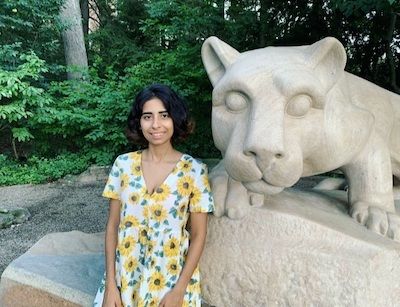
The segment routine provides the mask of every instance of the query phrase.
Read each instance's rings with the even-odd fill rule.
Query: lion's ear
[[[313,68],[322,84],[323,84],[327,93],[342,75],[346,64],[346,53],[344,48],[342,44],[336,39],[332,37],[327,37],[309,46],[307,50],[306,60],[311,67]]]
[[[238,57],[240,53],[235,49],[227,44],[216,37],[211,37],[207,38],[203,44],[201,52],[202,60],[208,75],[213,86],[215,86],[225,73],[226,69],[235,62]]]

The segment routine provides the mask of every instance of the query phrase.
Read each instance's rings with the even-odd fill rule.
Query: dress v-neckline
[[[174,166],[164,179],[159,185],[155,186],[152,192],[150,193],[148,189],[148,188],[144,174],[142,160],[143,155],[143,151],[140,151],[140,157],[139,161],[140,169],[140,174],[147,194],[151,196],[154,195],[154,194],[157,190],[159,188],[164,184],[166,183],[169,178],[175,171],[178,166],[179,162],[181,162],[185,154],[183,153],[180,158],[175,164]]]

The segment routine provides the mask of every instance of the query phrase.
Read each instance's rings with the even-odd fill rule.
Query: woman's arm
[[[203,250],[205,242],[207,229],[207,213],[198,213],[192,212],[190,215],[190,242],[187,255],[183,269],[177,282],[173,289],[164,296],[160,303],[159,307],[181,307],[182,305],[186,289],[196,268]]]
[[[107,224],[106,228],[105,239],[105,247],[106,269],[106,273],[105,290],[103,302],[103,307],[118,307],[122,305],[119,291],[116,284],[115,275],[115,252],[117,244],[118,238],[118,228],[120,220],[120,201],[115,199],[111,199],[109,207],[109,215]]]

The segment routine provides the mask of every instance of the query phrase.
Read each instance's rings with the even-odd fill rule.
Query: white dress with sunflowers
[[[126,307],[157,306],[162,298],[176,283],[185,261],[189,243],[189,234],[186,229],[186,225],[190,212],[213,212],[213,201],[209,186],[206,166],[185,153],[164,182],[150,195],[147,191],[141,168],[141,151],[119,155],[115,161],[110,173],[109,178],[103,193],[104,197],[121,200],[121,206],[120,223],[118,233],[118,243],[116,251],[116,281],[121,293],[122,304]],[[199,271],[197,267],[185,292],[183,306],[201,307]],[[103,279],[96,296],[94,306],[101,306],[105,288]]]

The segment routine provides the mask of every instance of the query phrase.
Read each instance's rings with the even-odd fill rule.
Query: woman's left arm
[[[181,307],[186,290],[194,271],[196,268],[204,248],[207,230],[207,213],[191,212],[189,221],[190,223],[190,242],[184,266],[182,270],[179,278],[173,289],[164,296],[160,303],[159,307]]]

